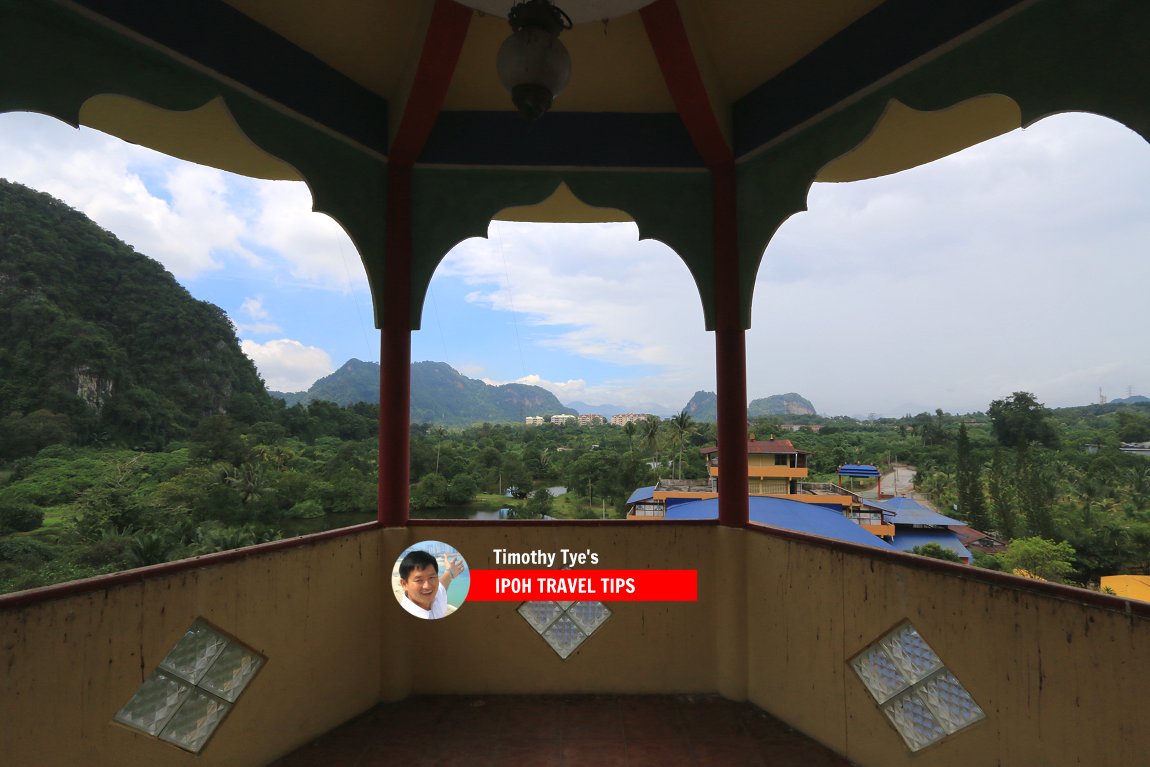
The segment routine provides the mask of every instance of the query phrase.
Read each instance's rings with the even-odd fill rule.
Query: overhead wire
[[[514,292],[511,283],[509,269],[507,263],[503,236],[498,222],[492,221],[490,229],[495,233],[497,245],[502,261],[509,307],[510,307],[520,365],[520,378],[526,377],[527,369],[518,324],[518,313],[515,307]]]

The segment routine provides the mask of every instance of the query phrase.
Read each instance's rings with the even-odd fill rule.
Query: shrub
[[[43,524],[44,516],[43,510],[32,505],[23,503],[6,502],[0,505],[0,531],[27,532],[40,528]]]
[[[958,562],[962,561],[958,554],[943,547],[939,543],[930,542],[913,548],[912,553],[945,561]]]
[[[312,499],[308,499],[295,504],[285,513],[285,517],[295,519],[310,519],[323,517],[325,512],[322,505],[319,501]]]
[[[52,557],[51,548],[40,542],[26,538],[13,538],[11,539],[0,540],[0,563],[19,565],[28,568],[32,568],[49,561]]]

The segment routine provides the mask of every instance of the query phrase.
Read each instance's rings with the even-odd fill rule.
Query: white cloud
[[[282,327],[274,323],[245,323],[235,323],[237,333],[251,335],[264,335],[282,332]]]
[[[303,183],[277,181],[260,183],[257,189],[258,207],[252,218],[250,237],[262,246],[272,249],[287,266],[291,275],[309,286],[345,292],[355,290],[366,291],[368,286],[365,269],[349,237],[335,220],[323,214],[311,213],[312,199],[309,191]]]
[[[750,396],[793,390],[804,393],[821,412],[903,414],[942,407],[952,411],[984,410],[989,401],[1020,389],[1032,391],[1053,407],[1094,401],[1099,386],[1116,391],[1150,378],[1136,319],[1142,285],[1150,284],[1150,264],[1143,244],[1150,240],[1150,151],[1143,140],[1123,127],[1094,116],[1074,115],[1051,119],[937,162],[894,176],[851,184],[815,185],[809,196],[809,210],[783,225],[765,256],[756,289],[752,331],[747,335]]]
[[[336,221],[322,214],[311,214],[311,195],[303,183],[259,181],[184,162],[86,128],[77,129],[38,114],[0,114],[0,176],[49,193],[82,212],[144,254],[156,259],[181,280],[191,280],[208,272],[227,268],[232,259],[251,267],[282,270],[307,286],[343,291],[368,289],[364,268],[350,240]]]
[[[152,256],[182,280],[223,267],[219,252],[224,249],[250,261],[256,259],[239,241],[245,224],[230,208],[227,174],[213,169],[178,162],[163,155],[87,129],[78,130],[42,115],[14,114],[2,116],[0,136],[0,176],[49,193],[82,212],[145,255]]]
[[[582,357],[624,365],[648,364],[674,368],[687,362],[683,353],[691,354],[690,342],[705,339],[701,305],[688,270],[675,253],[656,241],[639,241],[635,225],[549,225],[493,223],[488,240],[471,239],[458,246],[442,261],[436,275],[458,277],[477,288],[466,299],[497,311],[518,312],[538,344]]]
[[[241,340],[241,348],[246,355],[253,360],[269,389],[286,392],[302,391],[307,389],[318,379],[332,373],[335,369],[329,354],[321,348],[308,346],[292,339],[279,339],[261,343],[249,340]]]
[[[582,379],[570,379],[566,381],[550,381],[537,374],[530,374],[516,379],[515,383],[542,387],[552,392],[562,401],[578,400],[583,398],[587,390],[587,382]]]
[[[269,312],[264,308],[262,297],[246,297],[241,304],[240,311],[254,321],[248,322],[235,322],[238,333],[253,335],[265,335],[273,333],[282,333],[281,326],[273,322],[260,322],[270,317]]]
[[[1019,388],[1033,391],[1051,407],[1093,401],[1100,386],[1110,396],[1150,389],[1150,368],[1138,316],[1150,275],[1150,152],[1141,137],[1101,118],[1075,115],[1052,118],[919,169],[872,181],[813,187],[808,212],[795,216],[778,231],[759,272],[748,341],[749,397],[798,390],[826,414],[976,409]],[[646,374],[606,381],[577,367],[559,372],[532,365],[539,380],[565,398],[597,402],[661,401],[678,408],[696,389],[714,389],[714,337],[704,331],[699,297],[683,262],[661,243],[639,240],[634,225],[540,225],[495,223],[487,240],[471,239],[451,251],[436,274],[465,280],[473,304],[500,313],[517,312],[522,345],[562,352],[568,360],[609,363]],[[258,182],[180,162],[89,130],[78,131],[41,115],[0,115],[0,175],[48,192],[87,214],[186,281],[211,273],[228,278],[232,269],[257,270],[270,307],[298,300],[275,291],[302,286],[343,293],[367,289],[363,267],[350,241],[334,221],[310,211],[310,193],[298,182]],[[244,345],[274,389],[303,389],[333,368],[324,349],[282,339]],[[271,317],[262,295],[248,296],[238,311],[249,320],[237,327],[249,336],[302,335],[289,318]],[[451,341],[467,349],[476,329],[448,328]],[[482,360],[458,368],[473,377],[489,371]]]
[[[241,305],[241,310],[253,319],[265,319],[269,317],[269,314],[263,306],[263,299],[259,297],[246,297]]]

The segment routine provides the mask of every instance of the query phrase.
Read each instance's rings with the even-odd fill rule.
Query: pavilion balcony
[[[0,751],[12,765],[266,765],[284,757],[379,705],[408,699],[443,708],[445,695],[500,706],[499,696],[526,696],[556,716],[597,696],[617,709],[640,695],[644,705],[704,695],[752,705],[853,763],[864,765],[1126,765],[1143,763],[1150,752],[1150,730],[1140,724],[1141,703],[1150,684],[1150,606],[1090,592],[760,527],[736,528],[705,522],[641,525],[618,523],[414,523],[393,529],[374,524],[0,597],[4,676]],[[697,569],[699,593],[697,602],[610,602],[611,616],[564,661],[508,602],[470,602],[442,621],[416,621],[398,608],[390,590],[390,571],[401,550],[420,540],[450,541],[475,569],[494,568],[492,550],[591,549],[600,555],[600,568]],[[197,618],[244,644],[264,658],[262,667],[198,756],[113,722],[113,718]],[[983,717],[917,752],[911,752],[852,666],[863,651],[909,624],[980,707]],[[366,737],[362,723],[332,737]]]

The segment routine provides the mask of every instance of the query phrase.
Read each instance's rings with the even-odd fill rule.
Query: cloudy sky
[[[1150,394],[1150,350],[1146,314],[1150,269],[1150,146],[1124,127],[1091,115],[1061,115],[918,169],[866,182],[814,185],[805,212],[785,223],[763,256],[748,339],[749,397],[799,391],[824,415],[898,415],[942,408],[952,413],[984,410],[990,400],[1018,390],[1032,391],[1049,406],[1070,406],[1133,393]],[[300,183],[256,181],[189,164],[39,115],[0,115],[0,176],[53,194],[165,266],[193,295],[225,308],[270,389],[300,391],[352,358],[378,360],[378,342],[363,268],[350,241],[330,218],[310,212],[310,194]],[[464,241],[440,264],[426,303],[421,330],[413,336],[413,360],[444,360],[465,374],[495,383],[519,381],[544,385],[566,402],[609,403],[643,410],[653,402],[675,411],[698,389],[714,390],[713,343],[685,265],[661,243],[639,240],[633,225],[572,226],[495,223],[486,238]]]

